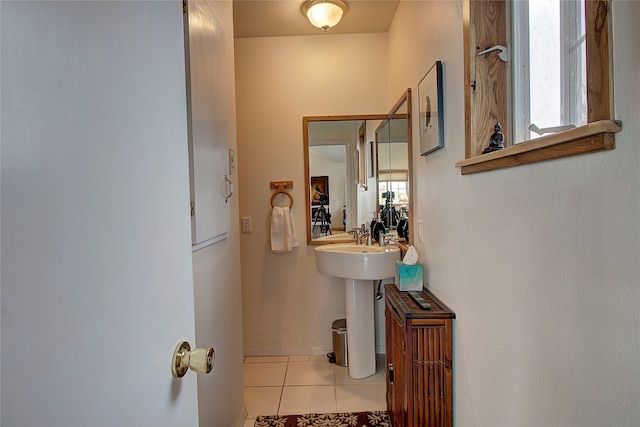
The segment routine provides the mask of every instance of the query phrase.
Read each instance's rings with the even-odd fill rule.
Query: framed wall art
[[[420,154],[424,156],[444,146],[444,128],[443,105],[443,86],[442,65],[441,61],[437,61],[422,79],[419,83],[418,87],[419,107],[420,147]]]
[[[311,194],[312,206],[329,205],[329,176],[315,176],[310,178],[311,182]]]

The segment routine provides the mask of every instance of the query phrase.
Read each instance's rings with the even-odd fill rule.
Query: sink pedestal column
[[[375,347],[374,293],[372,280],[345,279],[345,290],[347,333],[347,341],[349,376],[355,379],[360,379],[373,375],[376,371]]]

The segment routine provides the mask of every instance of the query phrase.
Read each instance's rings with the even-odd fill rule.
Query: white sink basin
[[[334,244],[318,246],[315,250],[318,272],[335,277],[363,280],[378,280],[393,277],[395,273],[395,261],[400,259],[400,251],[398,247],[392,246],[375,246],[357,245],[353,242],[343,244]]]
[[[345,233],[338,233],[320,237],[313,240],[315,241],[324,243],[328,242],[333,243],[351,243],[355,244],[355,239],[353,234]]]
[[[360,379],[373,375],[376,371],[375,353],[374,300],[373,281],[393,277],[395,273],[395,261],[400,259],[400,251],[398,247],[392,246],[375,246],[357,245],[353,243],[344,243],[319,246],[315,248],[316,262],[319,273],[344,278],[346,314],[349,375],[353,378]]]

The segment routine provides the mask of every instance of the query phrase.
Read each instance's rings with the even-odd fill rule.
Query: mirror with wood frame
[[[411,209],[409,187],[411,169],[408,155],[411,151],[410,89],[406,91],[388,114],[369,115],[321,116],[303,116],[303,131],[306,202],[306,227],[308,244],[324,244],[354,241],[353,235],[348,233],[354,228],[360,228],[364,223],[367,228],[384,206],[395,209],[389,212],[406,212],[403,217],[408,217]],[[380,155],[378,144],[380,129],[385,126],[392,134],[383,147],[384,153]],[[380,203],[381,188],[389,188],[397,194],[387,205],[385,199]],[[398,128],[405,126],[404,162],[398,158],[402,151]],[[401,181],[396,174],[389,175],[390,171],[405,170]],[[398,225],[398,221],[390,224],[390,231],[395,232]],[[383,171],[382,182],[379,178],[379,170]]]
[[[386,114],[371,115],[319,116],[303,117],[303,133],[306,191],[306,217],[307,243],[312,244],[322,244],[354,240],[347,232],[370,220],[371,211],[376,210],[375,149],[375,129],[387,116]]]

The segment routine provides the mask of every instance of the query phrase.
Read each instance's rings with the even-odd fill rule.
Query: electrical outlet
[[[252,231],[252,224],[251,217],[241,217],[241,221],[242,231],[244,233],[251,233]]]
[[[419,239],[421,243],[424,241],[424,228],[423,223],[422,221],[418,221],[418,229]]]

